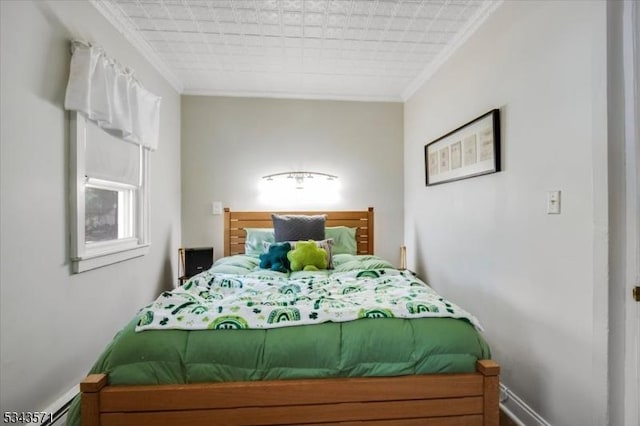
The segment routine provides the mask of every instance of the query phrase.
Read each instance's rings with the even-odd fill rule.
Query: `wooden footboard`
[[[480,360],[477,364],[477,372],[466,374],[442,374],[388,377],[311,379],[245,382],[210,383],[181,385],[107,386],[107,378],[104,374],[90,375],[81,383],[82,401],[82,426],[139,426],[143,425],[166,426],[187,425],[191,426],[228,425],[318,425],[322,424],[359,425],[368,424],[381,425],[457,425],[471,426],[476,425],[499,426],[498,390],[499,386],[499,365],[492,360]]]

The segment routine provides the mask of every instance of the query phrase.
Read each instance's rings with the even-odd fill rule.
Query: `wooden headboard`
[[[245,239],[246,235],[245,228],[273,228],[271,213],[306,215],[327,214],[326,226],[344,226],[357,228],[356,232],[357,248],[358,254],[374,254],[374,215],[373,206],[363,211],[320,211],[260,212],[232,212],[227,206],[224,210],[224,256],[243,254],[245,249]]]

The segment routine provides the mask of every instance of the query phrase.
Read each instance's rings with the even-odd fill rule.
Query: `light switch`
[[[219,201],[216,201],[212,202],[212,214],[215,215],[221,215],[222,213],[222,203]]]
[[[547,198],[547,214],[561,214],[561,190],[554,190],[552,191],[548,191]]]

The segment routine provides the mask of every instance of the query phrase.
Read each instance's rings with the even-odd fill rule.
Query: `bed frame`
[[[499,426],[499,365],[491,360],[478,360],[475,373],[417,375],[390,377],[308,379],[164,385],[107,386],[108,378],[105,374],[90,374],[81,384],[81,421],[83,426],[133,426],[150,425],[159,426],[262,425],[325,425],[360,426],[366,425],[389,426],[429,425],[438,426]],[[271,227],[270,212],[232,212],[225,207],[224,246],[225,256],[244,252],[244,227]],[[357,226],[358,250],[360,254],[373,254],[373,207],[365,211],[327,212],[327,226]],[[319,212],[280,212],[294,214],[316,214]]]
[[[357,250],[359,254],[374,254],[374,217],[373,206],[364,211],[340,211],[318,212],[301,211],[275,212],[232,212],[227,206],[224,210],[224,256],[243,254],[245,249],[245,228],[272,228],[272,214],[292,214],[303,215],[326,214],[326,226],[346,226],[356,229]]]

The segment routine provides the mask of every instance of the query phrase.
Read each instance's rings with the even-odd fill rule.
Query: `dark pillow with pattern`
[[[326,215],[315,215],[311,216],[299,215],[284,215],[272,214],[272,219],[276,243],[277,242],[308,240],[325,240],[325,229]]]

